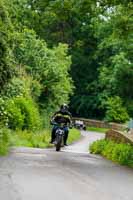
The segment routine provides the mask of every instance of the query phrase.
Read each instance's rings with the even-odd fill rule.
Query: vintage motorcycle
[[[55,142],[54,142],[56,149],[56,151],[60,151],[61,147],[65,146],[64,145],[64,138],[65,132],[64,128],[65,128],[63,124],[58,124],[55,134],[56,138],[55,136]]]

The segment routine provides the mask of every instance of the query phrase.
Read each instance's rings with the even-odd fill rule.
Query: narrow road
[[[88,132],[83,132],[83,137],[81,141],[65,148],[61,152],[57,152],[53,149],[43,150],[45,149],[14,148],[9,156],[0,158],[0,200],[69,200],[133,200],[133,170],[113,163],[99,156],[93,155],[87,153],[89,143],[104,136],[103,134],[94,133]]]

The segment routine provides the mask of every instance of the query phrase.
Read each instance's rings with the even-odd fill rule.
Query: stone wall
[[[124,133],[116,130],[110,129],[111,130],[107,131],[106,135],[106,139],[109,139],[114,141],[118,143],[127,143],[133,145],[133,139],[131,134]]]
[[[108,123],[103,121],[95,120],[80,118],[73,118],[73,121],[79,120],[83,121],[86,126],[89,126],[101,128],[107,128],[110,130],[106,132],[106,138],[114,141],[120,143],[128,143],[133,145],[133,134],[126,133],[125,134],[123,130],[126,129],[126,126],[122,124],[112,123]]]
[[[121,124],[114,123],[110,123],[103,121],[95,120],[80,118],[73,118],[74,121],[79,120],[83,121],[87,127],[88,126],[89,126],[101,128],[106,128],[118,130],[122,130],[126,128],[126,126]]]

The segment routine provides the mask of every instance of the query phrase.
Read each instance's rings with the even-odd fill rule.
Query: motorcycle
[[[73,126],[74,125],[70,124],[66,126],[66,124],[62,123],[58,124],[55,122],[51,121],[51,125],[53,125],[57,127],[55,133],[55,139],[53,143],[55,145],[56,149],[56,151],[60,151],[62,146],[63,148],[64,146],[64,142],[65,130],[63,130],[67,127],[69,127],[71,130]]]
[[[62,124],[58,125],[58,127],[55,133],[56,138],[55,136],[55,142],[54,142],[56,149],[56,151],[60,151],[61,147],[65,146],[64,145],[64,134],[65,136],[64,126],[65,125]]]

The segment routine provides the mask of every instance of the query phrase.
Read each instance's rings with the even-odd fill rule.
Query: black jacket
[[[71,124],[72,116],[70,112],[68,111],[64,112],[58,111],[55,113],[54,114],[52,117],[51,123],[52,122],[54,122],[58,124],[63,123],[66,125]]]

